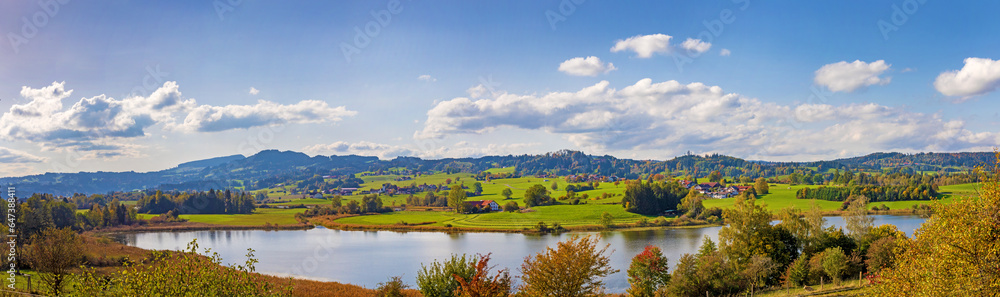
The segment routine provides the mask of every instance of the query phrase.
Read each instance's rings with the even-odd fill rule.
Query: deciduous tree
[[[40,272],[41,281],[47,285],[52,295],[62,295],[67,278],[70,274],[70,270],[78,265],[82,256],[82,244],[76,233],[67,228],[60,229],[50,228],[44,230],[36,236],[31,247],[31,261],[32,268]]]
[[[587,236],[585,237],[575,237],[557,244],[556,248],[547,248],[545,252],[537,254],[533,257],[526,257],[521,267],[522,281],[521,292],[529,296],[591,296],[601,294],[604,288],[602,278],[618,271],[610,267],[610,258],[605,253],[610,245],[598,248],[598,241],[596,237]]]
[[[1000,239],[1000,195],[1000,153],[996,153],[996,162],[987,169],[981,169],[983,181],[978,198],[957,196],[950,204],[934,203],[934,216],[916,231],[914,240],[903,240],[898,242],[904,251],[896,257],[896,268],[884,270],[870,293],[876,296],[898,296],[904,293],[927,296],[1000,296]]]
[[[459,185],[452,185],[448,195],[448,206],[454,209],[456,213],[469,213],[470,209],[469,205],[465,203],[466,199],[466,193],[463,188]]]
[[[646,246],[645,250],[633,258],[627,273],[630,286],[627,291],[629,295],[640,297],[651,297],[659,288],[668,284],[670,279],[668,260],[661,252],[659,248],[652,246]]]

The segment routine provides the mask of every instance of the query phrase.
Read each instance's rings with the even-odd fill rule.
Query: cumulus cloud
[[[961,70],[954,70],[941,73],[936,79],[934,83],[935,88],[942,94],[948,96],[959,96],[964,97],[958,101],[964,101],[971,97],[986,94],[995,90],[1000,86],[1000,60],[993,60],[986,58],[977,58],[971,57],[964,60],[965,64]]]
[[[3,147],[0,147],[0,163],[6,164],[23,163],[40,163],[45,161],[47,159],[40,157],[38,157],[22,151],[7,148]]]
[[[731,51],[727,49],[723,49],[720,51],[720,55],[723,56],[729,56],[731,55]]]
[[[432,77],[432,76],[425,74],[423,75],[418,76],[418,80],[429,82],[433,82],[437,80],[437,79]]]
[[[709,50],[712,44],[698,39],[687,38],[681,45],[681,47],[689,51],[689,52],[701,54]],[[724,50],[727,51],[729,50]]]
[[[825,65],[815,72],[814,82],[819,85],[826,86],[830,91],[837,92],[852,92],[860,88],[875,85],[885,85],[889,83],[891,79],[890,77],[879,77],[882,73],[889,69],[891,65],[886,64],[884,60],[880,60],[870,63],[857,60],[850,63],[843,61]]]
[[[236,129],[245,129],[260,126],[295,123],[310,123],[333,122],[341,121],[343,117],[353,116],[357,112],[348,110],[344,107],[330,107],[325,101],[307,100],[290,105],[285,105],[263,100],[254,105],[238,105],[216,106],[203,105],[190,110],[183,123],[178,126],[182,131],[215,132]]]
[[[250,96],[251,95],[255,95],[259,94],[260,91],[257,89],[253,87],[251,87],[249,91]]]
[[[565,61],[560,64],[558,70],[567,74],[577,76],[595,76],[603,73],[607,73],[616,69],[612,63],[604,64],[598,57],[590,56],[585,58],[581,57],[573,58]]]
[[[45,150],[57,150],[66,148],[83,151],[91,151],[94,156],[135,155],[135,146],[120,140],[146,136],[150,127],[160,125],[167,130],[210,132],[274,124],[337,121],[356,113],[343,107],[330,107],[324,101],[307,100],[289,106],[261,100],[255,105],[232,105],[222,106],[200,105],[193,99],[184,99],[177,83],[172,81],[166,83],[146,97],[134,96],[118,100],[104,95],[81,99],[65,109],[62,100],[71,96],[73,90],[65,90],[65,82],[54,82],[49,86],[38,89],[22,87],[21,96],[29,101],[24,104],[15,104],[0,117],[0,139],[24,141],[41,144]],[[177,122],[184,114],[188,114],[181,123]]]
[[[414,134],[415,138],[439,139],[455,134],[482,134],[504,127],[541,131],[560,136],[586,150],[628,152],[647,150],[677,154],[690,150],[716,152],[746,157],[798,156],[806,159],[825,158],[890,150],[905,151],[946,151],[987,148],[1000,143],[1000,134],[992,132],[974,132],[964,128],[964,122],[877,104],[856,104],[839,106],[805,104],[792,106],[776,104],[725,92],[719,87],[696,83],[683,84],[673,80],[655,83],[650,79],[644,79],[616,91],[606,80],[575,92],[554,92],[536,95],[519,95],[503,93],[489,99],[457,98],[440,102],[428,111],[423,128]]]
[[[611,48],[611,52],[618,52],[628,50],[635,52],[639,58],[649,58],[655,53],[666,54],[670,49],[669,42],[672,36],[661,34],[652,34],[650,35],[639,35],[628,38],[624,40],[618,40],[615,45]]]

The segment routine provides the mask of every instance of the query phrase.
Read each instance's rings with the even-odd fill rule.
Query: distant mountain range
[[[344,175],[370,171],[407,169],[420,171],[479,172],[490,168],[514,167],[520,175],[547,174],[565,175],[585,173],[632,178],[655,173],[673,173],[703,177],[716,170],[727,176],[747,176],[752,177],[780,175],[803,169],[824,171],[830,169],[849,170],[874,170],[907,168],[916,171],[962,171],[993,162],[994,152],[935,153],[904,154],[900,153],[875,153],[864,156],[826,161],[802,162],[773,162],[751,161],[723,155],[686,155],[664,161],[621,159],[611,156],[596,156],[577,151],[565,150],[537,155],[486,156],[475,158],[452,158],[429,160],[413,157],[400,157],[390,160],[381,160],[376,157],[351,155],[343,156],[309,156],[303,153],[291,151],[265,150],[249,157],[234,155],[187,162],[166,170],[140,173],[134,172],[105,172],[49,173],[28,176],[0,178],[0,184],[14,184],[20,194],[40,192],[67,195],[78,193],[88,194],[147,189],[182,190],[200,190],[241,187],[251,190],[267,187],[290,180],[303,180],[316,175]]]

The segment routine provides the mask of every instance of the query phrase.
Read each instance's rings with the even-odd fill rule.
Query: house
[[[710,182],[708,183],[704,183],[696,185],[691,188],[692,189],[696,190],[703,194],[706,194],[710,192],[714,189],[720,186],[720,184],[716,182]]]
[[[712,198],[718,199],[729,198],[735,196],[736,194],[732,192],[726,191],[715,191],[717,192],[712,192],[704,193],[708,196]]]
[[[340,191],[340,195],[345,196],[353,195],[351,194],[359,189],[358,188],[341,188]]]
[[[466,201],[465,203],[476,208],[480,209],[484,209],[490,211],[498,211],[501,209],[499,205],[495,201],[491,200],[481,200],[477,201]]]

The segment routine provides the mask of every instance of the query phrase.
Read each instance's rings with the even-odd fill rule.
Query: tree
[[[65,282],[70,275],[70,270],[79,264],[83,251],[82,243],[76,234],[68,228],[59,229],[50,228],[42,231],[35,239],[31,247],[31,261],[32,268],[42,273],[40,277],[42,282],[46,284],[53,295],[61,295],[64,288]]]
[[[537,254],[533,257],[526,257],[521,267],[522,279],[522,285],[520,291],[528,296],[589,296],[601,294],[603,290],[603,282],[599,279],[618,271],[610,267],[610,258],[604,254],[610,245],[598,249],[596,237],[587,236],[585,237],[574,237],[566,241],[559,242],[556,249],[549,247],[545,252]]]
[[[608,212],[603,212],[600,217],[600,224],[606,228],[608,228],[612,226],[614,222],[613,220],[614,220],[613,216]]]
[[[723,176],[722,176],[721,172],[717,171],[712,171],[709,175],[709,182],[718,182],[722,181]]]
[[[686,196],[682,199],[677,208],[680,211],[684,212],[687,216],[692,218],[696,217],[704,210],[703,201],[705,198],[697,191],[693,190],[689,190]]]
[[[827,275],[834,279],[835,281],[839,282],[844,271],[847,267],[847,257],[844,252],[840,247],[832,247],[834,248],[829,248],[823,252],[822,266]]]
[[[865,264],[870,272],[877,273],[884,269],[892,269],[895,265],[896,257],[895,250],[897,246],[897,239],[892,237],[886,237],[877,240],[871,243],[867,250]]]
[[[505,199],[511,199],[511,197],[513,194],[512,190],[509,188],[505,188],[501,193],[501,195],[505,197]]]
[[[951,203],[946,205],[938,202],[933,205],[934,215],[917,230],[912,240],[901,240],[897,242],[903,251],[897,255],[895,268],[881,272],[879,280],[869,293],[878,296],[897,296],[902,292],[918,292],[923,295],[934,296],[1000,296],[1000,239],[1000,219],[997,215],[1000,211],[1000,153],[996,153],[996,162],[987,168],[980,168],[982,183],[978,197],[955,197]]]
[[[867,235],[872,228],[874,219],[867,214],[867,209],[868,197],[861,195],[863,196],[856,196],[848,199],[851,201],[844,217],[847,231],[857,241],[862,240],[865,235]]]
[[[475,260],[464,255],[459,256],[454,254],[448,259],[441,263],[434,261],[428,266],[421,265],[421,270],[418,272],[416,282],[421,293],[425,296],[453,296],[454,293],[461,285],[456,276],[466,279],[470,279],[476,272],[476,267]]]
[[[751,295],[752,296],[755,289],[764,285],[768,278],[779,268],[779,264],[774,262],[771,258],[763,255],[756,254],[751,257],[749,262],[743,270],[742,272],[745,279],[747,279],[750,285]]]
[[[475,182],[473,185],[472,189],[474,194],[478,195],[482,194],[483,190],[482,185],[480,182]]]
[[[537,184],[528,188],[525,193],[524,198],[524,202],[527,207],[531,207],[541,205],[545,205],[549,204],[551,199],[548,194],[548,190],[546,190],[544,186]]]
[[[331,199],[332,207],[334,208],[338,208],[342,206],[342,197],[339,195],[334,195]]]
[[[362,198],[361,207],[361,212],[366,213],[370,213],[374,212],[379,213],[383,212],[383,203],[381,199],[377,194],[370,194],[372,195],[367,195]]]
[[[551,188],[554,192],[554,190],[558,190],[558,185],[557,181],[553,181],[553,183],[551,184]]]
[[[505,297],[510,295],[512,287],[512,279],[507,269],[499,270],[496,275],[490,276],[490,271],[491,267],[488,264],[490,257],[490,253],[479,258],[475,267],[475,272],[471,278],[466,278],[454,274],[454,278],[459,282],[460,286],[456,292],[459,296],[468,297]]]
[[[652,246],[646,246],[644,250],[633,258],[627,273],[630,286],[627,291],[630,296],[645,297],[651,297],[657,289],[668,284],[670,279],[668,260],[661,252],[659,248]]]
[[[514,201],[508,201],[504,206],[504,211],[509,212],[515,212],[519,210],[520,209],[518,204]]]
[[[452,185],[449,192],[448,197],[448,206],[454,209],[456,213],[468,213],[470,210],[470,206],[465,203],[466,199],[466,193],[463,188],[459,185]]]
[[[799,257],[794,261],[789,266],[785,274],[785,283],[794,287],[802,286],[806,284],[809,277],[809,270],[810,270],[808,258],[804,255]]]
[[[739,264],[749,263],[753,255],[762,255],[767,256],[782,266],[788,263],[796,256],[797,250],[794,238],[790,232],[781,227],[771,226],[771,213],[762,205],[756,205],[754,199],[746,199],[742,197],[737,197],[733,208],[724,210],[723,216],[727,225],[719,231],[720,251],[731,260]]]
[[[767,182],[763,177],[760,177],[756,179],[755,184],[755,191],[760,195],[768,194],[769,188],[769,186]]]

